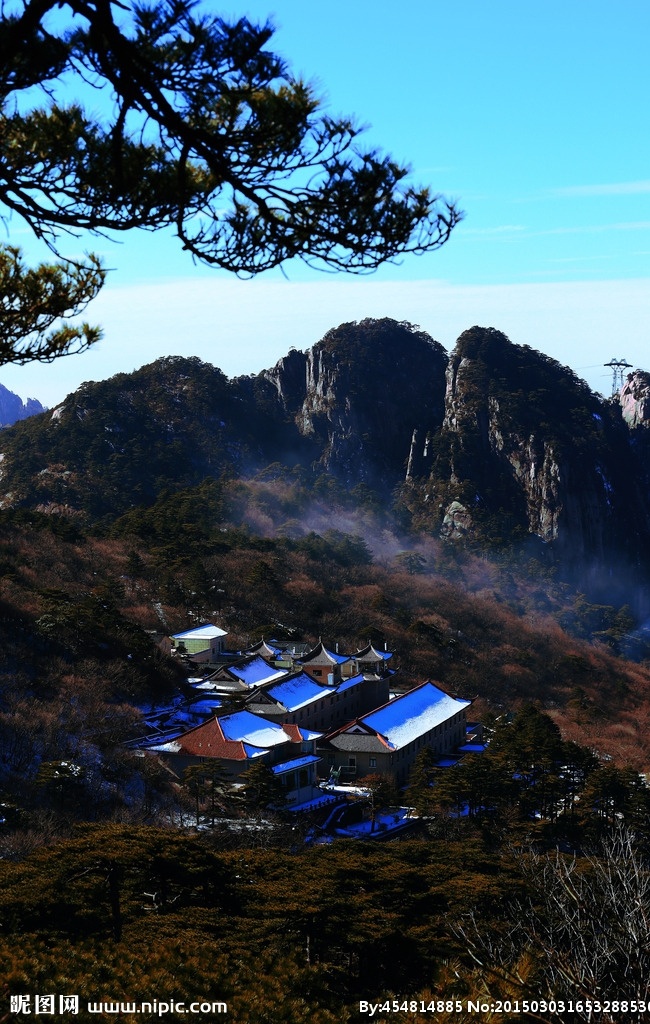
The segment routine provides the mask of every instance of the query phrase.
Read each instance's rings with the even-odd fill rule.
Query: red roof
[[[231,760],[246,760],[247,756],[243,740],[227,740],[224,735],[218,718],[214,718],[203,724],[191,729],[178,739],[179,753],[196,756],[225,758]]]
[[[227,737],[219,716],[190,729],[172,742],[176,753],[194,756],[222,758],[230,760],[243,761],[267,752],[269,748],[286,744],[301,744],[303,740],[303,732],[297,724],[278,725],[262,717],[243,711],[223,717],[228,731],[230,721],[244,719],[247,727],[239,739],[231,739]],[[263,729],[251,730],[248,721],[259,724]],[[269,731],[273,734],[269,739]]]
[[[285,733],[287,733],[291,738],[292,742],[300,743],[303,739],[302,733],[298,725],[294,724],[284,723],[282,727]]]

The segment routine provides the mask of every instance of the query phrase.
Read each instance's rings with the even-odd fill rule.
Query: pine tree
[[[266,47],[274,33],[270,24],[256,25],[244,18],[231,22],[197,8],[193,0],[173,0],[127,7],[115,0],[25,0],[17,13],[0,8],[0,202],[57,253],[62,235],[173,227],[184,249],[204,263],[249,276],[294,258],[331,269],[363,273],[405,252],[426,253],[444,244],[461,215],[453,202],[406,183],[407,170],[390,157],[359,148],[359,127],[350,119],[334,119],[323,113],[313,89],[292,74],[283,60]],[[16,248],[0,249],[0,362],[46,361],[88,347],[100,333],[87,325],[50,329],[56,318],[76,315],[101,287],[104,272],[96,256],[25,270]],[[103,95],[98,114],[79,100],[89,83]]]

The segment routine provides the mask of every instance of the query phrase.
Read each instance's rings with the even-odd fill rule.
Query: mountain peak
[[[39,401],[33,398],[28,398],[24,402],[19,396],[8,389],[4,385],[0,384],[0,426],[9,426],[16,422],[45,411],[45,409]]]

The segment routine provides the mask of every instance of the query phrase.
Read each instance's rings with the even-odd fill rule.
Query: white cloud
[[[570,186],[553,189],[552,194],[558,197],[569,198],[626,195],[634,195],[650,193],[650,179],[640,181]]]
[[[601,233],[616,231],[629,231],[646,230],[650,229],[650,221],[642,220],[643,221],[620,222],[601,224],[577,226],[566,226],[546,229],[529,233],[532,235],[557,235],[578,234]]]

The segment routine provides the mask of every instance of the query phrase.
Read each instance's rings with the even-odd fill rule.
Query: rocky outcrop
[[[626,381],[620,391],[619,396],[623,418],[631,429],[639,427],[649,428],[650,424],[650,373],[641,370],[637,370],[627,376]]]
[[[446,539],[457,540],[464,538],[472,530],[472,518],[467,508],[458,501],[454,499],[448,506],[443,517],[440,535]]]
[[[0,384],[0,426],[7,426],[24,419],[44,411],[44,407],[36,399],[28,398],[25,402],[16,394],[7,389],[4,385]]]
[[[198,360],[167,357],[138,371],[82,387],[50,414],[3,431],[1,505],[81,509],[88,520],[119,515],[136,505],[155,501],[160,491],[198,486],[206,477],[251,476],[270,467],[303,467],[307,485],[325,471],[336,479],[339,492],[364,485],[390,509],[398,487],[400,524],[424,529],[457,542],[509,545],[521,541],[560,560],[578,565],[641,567],[650,557],[650,430],[650,375],[637,371],[629,376],[618,402],[595,395],[572,371],[540,353],[514,343],[494,328],[474,327],[462,334],[451,354],[411,324],[382,319],[340,325],[307,352],[292,350],[270,370],[229,381],[220,371]]]
[[[638,485],[640,477],[626,429],[615,406],[594,394],[568,369],[534,350],[514,345],[495,329],[475,327],[462,334],[449,358],[446,379],[445,412],[436,447],[438,454],[426,487],[426,498],[439,511],[441,535],[456,538],[469,534],[481,539],[506,541],[532,534],[572,560],[602,559],[616,550],[638,560],[640,548],[647,549],[650,524]],[[637,385],[635,420],[641,419],[647,394]]]
[[[414,429],[424,438],[440,428],[444,405],[444,375],[447,359],[445,349],[427,335],[407,324],[385,319],[344,324],[329,333],[307,353],[292,352],[262,376],[273,385],[283,409],[292,417],[300,435],[312,443],[316,462],[350,486],[364,482],[377,487],[392,488],[403,479]]]

